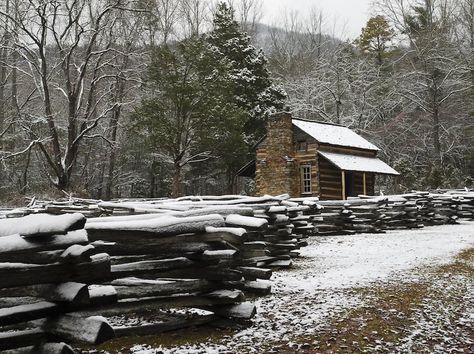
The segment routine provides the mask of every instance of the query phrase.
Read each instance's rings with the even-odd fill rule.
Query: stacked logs
[[[113,329],[103,317],[77,316],[70,314],[87,307],[93,307],[100,303],[112,303],[116,301],[116,294],[113,288],[98,284],[108,279],[111,273],[110,257],[106,254],[100,253],[88,242],[87,233],[83,228],[86,220],[81,214],[68,214],[60,216],[42,214],[18,218],[5,219],[0,222],[0,350],[12,350],[16,352],[47,353],[68,353],[73,351],[64,341],[80,340],[90,343],[99,343],[114,336]]]
[[[322,236],[329,235],[340,235],[358,233],[384,232],[386,230],[421,228],[425,226],[457,223],[459,219],[474,219],[474,193],[467,191],[459,191],[431,192],[415,192],[407,194],[376,197],[363,196],[346,200],[334,201],[320,201],[319,205],[324,208],[314,215],[313,223],[316,228],[316,235]]]
[[[86,227],[93,244],[110,254],[112,259],[112,276],[120,281],[121,286],[128,286],[122,278],[137,276],[143,279],[193,279],[195,288],[190,287],[190,283],[186,283],[188,292],[197,293],[199,297],[193,297],[186,300],[189,306],[194,304],[203,306],[221,314],[235,314],[238,308],[234,306],[221,306],[234,304],[236,299],[244,301],[244,295],[241,290],[261,292],[270,292],[270,285],[257,279],[270,279],[271,270],[250,267],[244,261],[245,244],[249,232],[266,228],[267,224],[265,220],[237,214],[229,214],[225,216],[217,214],[210,214],[194,216],[181,216],[146,214],[139,215],[110,217],[89,219]],[[154,298],[162,305],[166,304],[162,298],[163,294],[150,287],[148,292],[139,295]],[[127,299],[128,305],[132,300],[128,290],[124,288],[119,291],[119,298]],[[181,304],[186,303],[183,298],[170,297],[169,302],[170,307],[177,301]],[[240,317],[249,318],[254,314],[245,310]],[[240,208],[243,214],[252,213],[251,209]],[[220,297],[215,296],[217,290]]]
[[[469,219],[474,220],[474,191],[460,190],[451,190],[446,192],[445,190],[444,195],[440,195],[440,192],[433,194],[437,196],[444,197],[450,196],[453,202],[456,206],[456,217],[463,219]]]
[[[307,244],[305,238],[315,230],[309,218],[302,214],[309,206],[288,201],[288,195],[273,197],[268,196],[260,197],[232,196],[187,197],[175,199],[166,199],[139,201],[141,200],[126,200],[110,203],[102,203],[98,205],[114,215],[119,215],[125,213],[156,213],[164,215],[169,215],[180,218],[192,215],[204,215],[210,213],[217,213],[225,218],[226,226],[233,227],[240,227],[246,229],[245,240],[238,248],[246,265],[256,267],[288,267],[292,265],[291,258],[298,256],[297,250]]]
[[[90,219],[85,230],[86,219],[80,214],[65,214],[60,216],[36,214],[20,218],[0,219],[0,350],[12,350],[16,352],[47,353],[74,352],[65,342],[82,342],[97,344],[117,336],[149,334],[226,319],[248,320],[255,315],[255,305],[245,301],[243,290],[255,290],[259,293],[269,292],[270,286],[257,280],[270,278],[271,270],[244,266],[238,246],[244,243],[246,229],[227,226],[223,216],[215,214],[177,218],[172,216],[140,215],[123,220]]]

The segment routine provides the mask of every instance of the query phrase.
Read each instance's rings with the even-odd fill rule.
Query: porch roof
[[[319,156],[320,155],[329,161],[334,165],[341,170],[348,171],[373,172],[374,173],[392,175],[399,175],[399,173],[391,167],[381,160],[375,157],[367,157],[345,154],[318,151]]]

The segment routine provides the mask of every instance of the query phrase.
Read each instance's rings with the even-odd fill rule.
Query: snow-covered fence
[[[425,226],[457,223],[458,219],[474,219],[474,192],[457,190],[446,192],[415,192],[407,194],[376,197],[363,196],[347,200],[333,201],[320,201],[319,204],[324,208],[312,219],[316,230],[315,235],[327,235],[350,234],[364,232],[384,232],[385,230],[421,228]]]
[[[87,232],[83,229],[86,219],[80,214],[68,214],[60,216],[43,215],[30,215],[26,217],[0,220],[0,350],[8,350],[22,347],[25,352],[64,353],[73,352],[70,347],[63,343],[56,343],[57,339],[67,341],[74,339],[98,343],[113,337],[113,329],[103,317],[78,317],[68,314],[86,306],[93,306],[99,303],[116,301],[116,293],[107,286],[98,284],[109,279],[111,268],[110,257],[106,254],[98,253],[88,241]]]
[[[185,217],[198,216],[217,214],[225,218],[225,227],[236,227],[244,228],[246,232],[242,236],[239,244],[234,244],[233,247],[237,247],[244,264],[248,266],[269,267],[277,266],[282,267],[291,266],[291,258],[298,255],[297,249],[307,244],[305,238],[314,231],[314,226],[308,222],[310,218],[302,214],[310,206],[288,201],[286,195],[275,197],[249,197],[232,195],[228,196],[187,197],[175,199],[143,200],[125,200],[98,204],[108,215],[120,215],[103,218],[95,218],[89,219],[89,224],[97,221],[104,222],[113,222],[131,220],[137,220],[138,223],[155,218],[159,215],[181,219]],[[230,240],[225,241],[232,244]]]
[[[67,344],[49,343],[50,337],[67,342],[83,341],[96,344],[115,336],[149,334],[205,323],[222,318],[249,320],[255,313],[255,305],[245,301],[245,293],[267,294],[270,290],[271,267],[290,267],[292,257],[298,256],[297,248],[307,245],[305,239],[314,229],[303,212],[316,207],[314,202],[297,203],[288,201],[286,196],[279,197],[188,200],[105,203],[87,204],[86,208],[90,208],[112,216],[86,218],[79,214],[50,215],[35,206],[23,209],[23,213],[34,213],[25,217],[0,219],[0,300],[0,351],[27,345],[29,351],[66,352],[72,350]],[[153,320],[133,324],[124,318],[136,318],[145,309],[153,308]]]
[[[413,228],[446,223],[456,223],[459,218],[474,218],[474,193],[466,191],[444,191],[440,192],[419,192],[393,196],[352,198],[345,201],[319,201],[315,198],[261,197],[225,196],[151,200],[128,200],[109,202],[75,200],[59,202],[33,202],[29,207],[8,212],[0,222],[0,351],[24,346],[31,352],[72,352],[68,345],[57,341],[99,343],[115,336],[155,333],[209,322],[220,318],[249,319],[255,314],[255,305],[245,301],[246,292],[265,294],[270,291],[272,267],[289,267],[309,235],[326,235],[365,232],[382,232],[388,229]],[[141,316],[141,311],[153,308],[153,318],[133,323],[129,319]],[[83,210],[89,219],[80,214],[62,213]],[[26,214],[22,219],[11,217]]]
[[[269,278],[271,272],[244,266],[237,270],[232,269],[238,250],[212,250],[211,244],[193,250],[184,238],[175,237],[177,234],[196,232],[214,236],[214,242],[220,243],[226,234],[232,235],[231,228],[218,228],[226,225],[223,217],[218,215],[183,218],[176,220],[171,218],[149,221],[141,227],[148,236],[152,234],[161,240],[175,236],[174,250],[182,256],[166,257],[171,248],[160,248],[161,243],[144,245],[152,252],[145,252],[139,241],[144,233],[136,231],[131,221],[127,221],[128,229],[119,222],[93,222],[90,227],[92,234],[105,230],[112,231],[113,227],[102,227],[106,224],[120,226],[123,232],[130,233],[124,249],[133,250],[125,256],[110,256],[100,250],[104,248],[113,249],[111,242],[90,242],[87,231],[83,229],[85,218],[78,214],[67,214],[60,216],[41,214],[18,218],[0,220],[0,350],[15,350],[19,347],[28,352],[73,352],[65,343],[49,343],[53,338],[69,342],[78,341],[97,344],[117,336],[154,333],[204,323],[224,317],[250,319],[255,313],[255,305],[243,302],[245,295],[231,282],[239,282],[246,273],[255,279],[259,277]],[[136,325],[117,323],[109,318],[138,310],[155,305],[154,317],[156,322]],[[187,306],[204,308],[213,312],[166,311],[158,309]],[[147,253],[150,257],[144,259],[132,251]],[[246,231],[234,228],[234,237]],[[135,256],[141,261],[131,261]],[[166,275],[166,279],[158,278]]]

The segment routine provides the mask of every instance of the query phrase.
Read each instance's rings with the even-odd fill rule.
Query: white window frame
[[[304,194],[312,194],[312,168],[311,164],[304,164],[306,165],[301,165],[300,169],[301,175],[301,193]]]

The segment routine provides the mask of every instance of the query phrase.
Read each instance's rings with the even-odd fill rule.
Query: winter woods
[[[8,201],[24,194],[71,193],[105,199],[115,197],[158,196],[236,192],[235,172],[252,158],[252,146],[264,133],[263,127],[267,114],[288,104],[296,116],[342,124],[369,136],[384,151],[386,160],[402,173],[399,183],[402,189],[468,185],[472,183],[474,160],[473,96],[474,90],[474,1],[416,0],[377,0],[372,15],[357,38],[350,38],[333,30],[335,26],[325,14],[314,9],[304,14],[287,12],[271,26],[261,25],[262,1],[241,0],[223,3],[194,0],[122,0],[94,1],[76,0],[38,1],[5,0],[0,6],[0,197]]]

